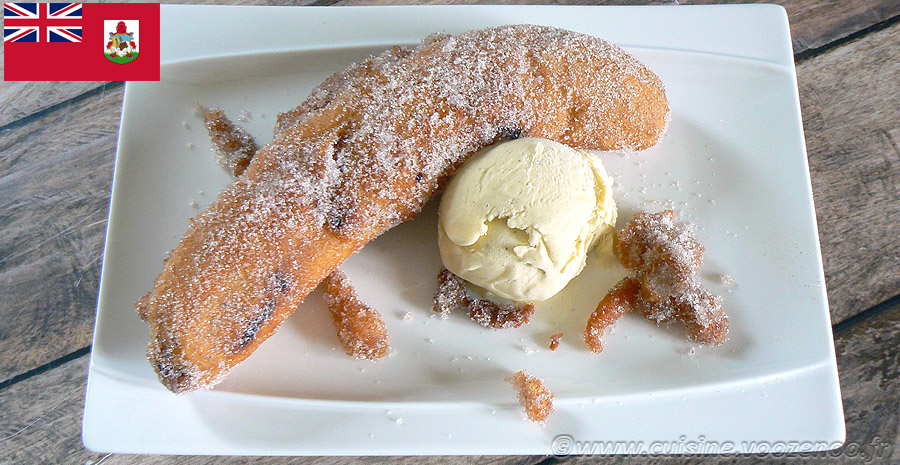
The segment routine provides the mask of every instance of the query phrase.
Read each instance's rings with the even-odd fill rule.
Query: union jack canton
[[[82,3],[4,3],[4,43],[15,42],[82,42]]]

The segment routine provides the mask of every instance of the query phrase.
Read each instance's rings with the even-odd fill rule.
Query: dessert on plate
[[[416,215],[465,160],[479,149],[512,136],[541,137],[588,150],[644,149],[658,142],[666,128],[669,111],[662,84],[655,74],[619,48],[592,36],[543,26],[517,25],[471,31],[457,36],[431,35],[416,47],[397,47],[356,64],[323,82],[299,108],[279,118],[279,132],[271,143],[259,149],[241,175],[204,211],[198,215],[166,262],[151,291],[137,302],[138,313],[150,326],[149,357],[162,383],[175,393],[210,388],[268,338],[305,297],[346,258],[391,227]]]

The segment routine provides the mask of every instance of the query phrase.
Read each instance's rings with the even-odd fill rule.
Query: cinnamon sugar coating
[[[675,212],[671,210],[666,210],[653,214],[639,211],[618,235],[618,251],[621,262],[626,268],[637,269],[651,265],[655,260],[666,259],[689,269],[691,274],[696,273],[702,263],[703,246],[694,237],[690,228],[676,225],[675,220]]]
[[[553,402],[554,394],[546,388],[542,380],[530,375],[523,370],[505,379],[509,382],[517,389],[519,402],[525,409],[526,415],[530,420],[538,422],[543,422],[553,410]]]
[[[534,305],[531,303],[499,303],[486,299],[470,299],[468,308],[470,318],[483,326],[495,329],[516,328],[528,323],[534,312]]]
[[[690,227],[676,224],[674,211],[667,210],[655,214],[637,213],[619,235],[618,252],[623,265],[632,269],[632,273],[621,281],[605,296],[589,319],[584,339],[594,353],[602,351],[600,339],[603,330],[627,311],[636,310],[644,317],[659,324],[677,320],[685,325],[687,339],[700,344],[720,345],[726,340],[728,332],[728,318],[721,306],[721,298],[711,293],[702,285],[697,274],[702,263],[703,248],[694,237]]]
[[[438,275],[438,288],[434,295],[434,302],[433,311],[440,314],[442,319],[446,319],[452,311],[458,308],[467,308],[469,300],[468,294],[462,279],[445,268],[442,268]]]
[[[385,356],[388,351],[388,336],[385,324],[379,312],[361,301],[343,272],[336,270],[323,280],[325,285],[324,299],[331,314],[342,345],[348,355],[361,359],[376,359]]]
[[[235,124],[229,119],[221,109],[212,108],[206,111],[204,115],[204,121],[216,154],[216,160],[222,166],[230,170],[234,177],[242,174],[259,148],[252,136],[242,127]]]
[[[279,118],[279,134],[256,153],[244,173],[195,220],[165,264],[151,292],[138,302],[139,314],[150,324],[149,358],[163,384],[175,393],[209,388],[258,347],[338,264],[389,228],[414,216],[468,155],[510,133],[547,138],[590,150],[642,149],[657,143],[666,128],[669,111],[662,84],[650,70],[615,46],[594,37],[549,27],[522,25],[471,31],[458,36],[432,35],[415,47],[393,49],[352,66],[318,86],[298,109]]]
[[[645,317],[659,323],[675,320],[681,321],[685,326],[688,339],[699,344],[720,345],[726,340],[728,331],[728,318],[721,306],[721,298],[710,293],[702,284],[697,274],[702,263],[703,247],[695,238],[689,226],[676,224],[674,211],[667,210],[654,214],[640,213],[624,228],[619,240],[618,249],[623,262],[634,270],[634,274],[640,282],[640,293],[637,308]]]
[[[438,276],[438,289],[434,296],[434,311],[441,314],[442,319],[446,319],[450,312],[458,308],[468,308],[470,318],[483,326],[495,329],[514,328],[527,324],[534,312],[534,305],[530,303],[500,303],[485,299],[477,299],[468,295],[463,279],[443,267]]]
[[[721,298],[711,293],[696,281],[691,284],[691,288],[686,292],[671,296],[659,302],[649,302],[641,299],[637,308],[644,317],[659,324],[675,320],[681,321],[685,325],[687,339],[698,344],[711,345],[721,345],[727,339],[728,329],[728,318],[721,306]]]

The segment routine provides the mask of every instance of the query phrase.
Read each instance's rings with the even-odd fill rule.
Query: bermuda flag
[[[159,80],[159,4],[153,3],[4,3],[4,81],[18,81]],[[120,48],[120,39],[127,39]]]

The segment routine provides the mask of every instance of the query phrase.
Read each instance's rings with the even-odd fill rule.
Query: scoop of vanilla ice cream
[[[535,138],[521,138],[489,146],[475,154],[455,173],[442,197],[439,213],[439,248],[445,267],[464,279],[501,297],[516,301],[543,301],[555,295],[584,268],[587,253],[602,235],[612,230],[617,213],[611,190],[612,182],[597,156],[550,140]]]

